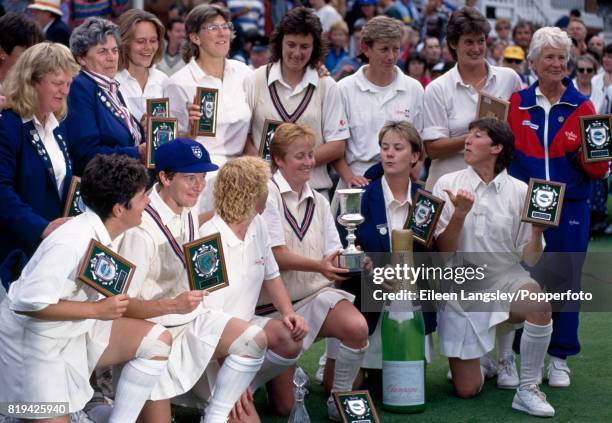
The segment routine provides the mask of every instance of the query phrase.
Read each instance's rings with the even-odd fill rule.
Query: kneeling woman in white
[[[113,410],[109,422],[114,423],[127,423],[135,421],[144,403],[166,366],[172,336],[161,326],[139,320],[121,317],[130,303],[126,294],[106,298],[89,286],[77,280],[77,273],[90,241],[94,239],[111,248],[119,235],[129,228],[139,224],[148,199],[144,191],[147,181],[147,174],[144,167],[127,156],[107,156],[99,155],[88,164],[82,177],[81,193],[89,211],[64,224],[43,241],[17,281],[13,283],[0,307],[0,402],[68,402],[68,413],[81,410],[94,393],[88,379],[95,368],[127,362],[119,379]],[[69,415],[46,420],[46,422],[69,423]]]
[[[331,287],[332,281],[346,279],[339,275],[349,271],[336,265],[339,251],[342,247],[327,200],[309,186],[308,182],[315,163],[314,155],[315,137],[313,130],[302,124],[287,124],[278,127],[270,147],[274,165],[277,169],[268,185],[269,194],[264,215],[269,230],[273,252],[297,313],[305,317],[310,328],[310,333],[304,340],[304,350],[308,349],[318,337],[338,338],[341,343],[337,357],[328,357],[335,360],[335,371],[331,368],[333,360],[328,360],[329,367],[324,378],[325,387],[333,392],[351,390],[368,344],[368,327],[365,318],[352,304],[354,298],[351,294]],[[287,374],[274,381],[274,386],[269,386],[269,391],[273,392],[279,408],[286,410],[292,402],[291,377]],[[329,416],[338,418],[334,402],[331,396],[328,401]],[[270,298],[264,295],[258,299],[264,313],[270,302]]]
[[[525,183],[508,175],[506,169],[513,155],[514,137],[507,123],[491,118],[483,118],[471,123],[465,143],[465,155],[466,169],[444,175],[435,184],[433,194],[447,200],[436,229],[437,244],[441,252],[461,252],[473,263],[486,263],[485,279],[466,282],[472,289],[493,292],[497,290],[507,293],[521,291],[542,292],[538,284],[521,265],[522,259],[531,267],[538,261],[543,250],[543,228],[521,222],[527,187]],[[463,310],[464,303],[449,301],[437,314],[441,353],[448,357],[452,375],[452,380],[457,396],[467,398],[478,394],[484,381],[480,366],[480,358],[493,349],[496,329],[500,323],[525,323],[520,345],[521,359],[520,382],[512,404],[513,408],[538,416],[553,416],[554,410],[538,387],[545,354],[549,344],[552,331],[550,304],[531,300],[516,300],[509,304],[500,302],[486,312]]]
[[[192,209],[205,185],[205,172],[216,171],[218,167],[210,162],[209,154],[200,144],[190,139],[178,138],[159,147],[156,153],[157,182],[150,193],[150,203],[145,210],[141,225],[126,234],[120,248],[121,254],[136,265],[136,274],[128,292],[134,297],[128,308],[127,316],[150,320],[166,326],[174,336],[167,370],[162,375],[143,411],[142,418],[148,423],[167,423],[171,419],[169,399],[185,393],[198,384],[195,394],[208,401],[203,422],[225,422],[234,404],[249,385],[262,364],[267,342],[262,329],[222,311],[208,309],[202,301],[205,292],[190,290],[182,245],[194,240],[198,227],[198,215]],[[212,392],[206,381],[199,382],[210,360],[224,359]]]
[[[222,242],[229,282],[229,286],[213,292],[204,301],[208,307],[221,310],[235,317],[254,323],[263,328],[268,340],[268,348],[262,368],[255,378],[252,385],[256,387],[266,382],[279,373],[294,365],[302,348],[302,340],[308,332],[308,327],[303,317],[295,313],[272,252],[269,238],[264,220],[260,214],[265,207],[267,195],[267,183],[270,178],[269,165],[261,159],[253,157],[242,157],[227,162],[218,173],[214,188],[214,201],[215,215],[200,228],[200,235],[205,236],[220,232]],[[276,319],[260,319],[255,317],[255,307],[262,288],[281,315]],[[251,415],[251,421],[256,420],[254,409],[250,403],[248,410]],[[215,387],[224,382],[218,378]]]

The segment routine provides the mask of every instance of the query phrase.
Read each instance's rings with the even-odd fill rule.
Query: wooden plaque
[[[581,133],[581,143],[585,162],[589,162],[608,161],[612,160],[612,115],[600,115],[596,116],[586,116],[580,117]]]
[[[202,115],[194,127],[193,136],[207,136],[214,137],[216,134],[218,99],[218,90],[212,88],[198,87],[196,94],[195,103],[199,105]]]
[[[479,93],[477,109],[477,118],[489,117],[493,117],[506,122],[507,118],[509,109],[509,102],[490,95],[483,92]]]
[[[191,290],[204,290],[211,292],[222,288],[228,286],[228,280],[220,233],[217,233],[194,241],[183,246],[186,262],[189,281]]]
[[[166,118],[170,117],[169,98],[157,98],[153,99],[147,99],[147,103],[146,114],[151,118]]]
[[[558,227],[563,204],[566,183],[553,182],[534,178],[529,179],[529,187],[527,193],[523,212],[522,221],[553,227]]]
[[[272,160],[270,152],[270,144],[277,128],[284,122],[280,121],[266,119],[264,123],[261,137],[259,147],[259,156],[265,160],[271,162]]]
[[[120,294],[126,293],[134,273],[135,265],[103,245],[92,238],[78,273],[78,279],[87,284],[105,296],[109,297]]]
[[[333,396],[341,418],[343,423],[380,423],[380,419],[374,404],[368,390],[358,390],[360,391],[338,392],[334,392]]]
[[[424,190],[419,188],[416,193],[411,206],[406,224],[404,225],[404,229],[408,229],[412,231],[414,239],[429,248],[432,243],[436,227],[445,203],[445,201]]]
[[[146,154],[147,159],[146,164],[147,168],[151,169],[155,169],[155,153],[159,146],[171,141],[177,137],[178,123],[176,118],[150,118],[148,121],[147,135]]]
[[[81,214],[86,211],[87,207],[83,201],[80,192],[80,181],[81,181],[79,177],[73,176],[70,181],[70,185],[66,201],[63,214],[64,217],[72,217],[77,216]]]

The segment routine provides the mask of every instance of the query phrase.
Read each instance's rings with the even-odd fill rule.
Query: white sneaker
[[[480,358],[480,365],[482,374],[485,380],[491,379],[497,375],[497,364],[486,354]]]
[[[315,374],[315,381],[319,384],[323,384],[324,372],[327,359],[327,355],[323,354],[320,358],[318,364],[318,368]]]
[[[330,395],[327,401],[328,419],[334,421],[341,421],[341,418],[334,399],[332,395],[334,394]]]
[[[547,402],[545,393],[541,392],[538,385],[530,385],[526,387],[517,389],[516,393],[513,399],[512,408],[529,414],[534,416],[545,417],[550,417],[554,416],[555,412],[554,408]]]
[[[519,385],[519,377],[516,366],[514,356],[512,355],[503,359],[498,362],[497,371],[497,387],[501,389],[516,389]]]
[[[449,369],[446,376],[447,380],[452,382],[453,379],[451,369],[450,371],[450,367]]]
[[[550,357],[548,368],[548,385],[552,387],[566,387],[570,386],[570,370],[567,364],[566,360],[551,356]]]

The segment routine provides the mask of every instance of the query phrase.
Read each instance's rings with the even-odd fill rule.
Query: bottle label
[[[424,404],[425,400],[424,377],[424,360],[417,361],[383,361],[383,403],[392,406],[408,406]]]

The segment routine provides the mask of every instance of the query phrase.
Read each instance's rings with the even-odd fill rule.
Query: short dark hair
[[[12,13],[8,13],[0,18],[0,46],[6,54],[10,55],[15,47],[20,47],[27,48],[44,40],[44,38],[34,21],[22,14]]]
[[[461,36],[464,35],[475,34],[477,35],[482,34],[486,37],[491,30],[491,26],[487,19],[476,9],[472,7],[463,7],[453,12],[449,20],[447,28],[447,44],[449,51],[454,59],[457,60],[456,50],[452,47],[452,44],[457,45]]]
[[[177,17],[176,18],[172,18],[167,21],[166,26],[166,34],[167,36],[167,32],[172,30],[175,23],[185,23],[185,21],[183,18]]]
[[[495,174],[498,174],[509,166],[514,156],[514,135],[510,127],[507,123],[496,118],[488,117],[484,117],[471,122],[469,125],[469,130],[475,128],[486,131],[487,135],[492,139],[492,145],[502,145],[502,150],[496,159],[495,168]]]
[[[612,43],[608,43],[604,48],[602,54],[602,56],[607,54],[610,55],[612,54]],[[603,60],[603,57],[602,58]]]
[[[519,20],[514,27],[512,31],[512,37],[515,38],[517,30],[520,28],[527,27],[532,31],[532,35],[535,29],[534,25],[531,21],[525,20]]]
[[[304,7],[298,7],[291,10],[283,16],[280,22],[274,31],[270,39],[271,51],[272,51],[271,62],[275,62],[282,59],[282,44],[284,36],[289,34],[312,35],[313,39],[313,49],[311,57],[307,65],[313,67],[319,62],[323,60],[326,53],[327,45],[322,36],[322,26],[320,20],[312,10]]]
[[[131,207],[130,200],[139,192],[146,188],[148,181],[148,175],[144,165],[129,156],[116,154],[110,155],[99,154],[88,163],[83,173],[81,181],[81,194],[86,206],[92,210],[104,221],[111,215],[113,206],[119,203],[128,209]]]

